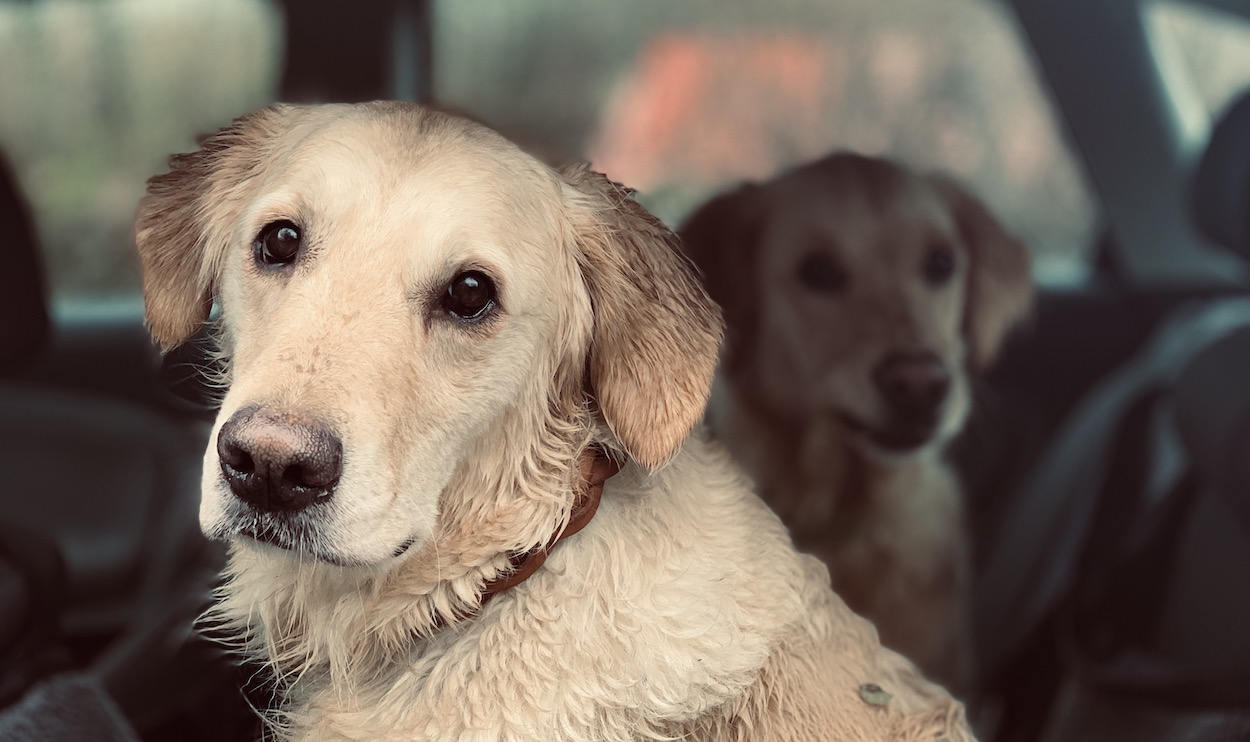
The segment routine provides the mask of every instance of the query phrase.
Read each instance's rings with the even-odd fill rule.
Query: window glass
[[[237,115],[271,99],[280,67],[280,18],[268,3],[258,0],[46,0],[39,2],[0,0],[0,147],[12,163],[35,214],[51,290],[57,300],[138,293],[139,275],[131,236],[133,216],[147,177],[161,170],[169,153],[191,149],[196,135],[219,127]]]
[[[1010,17],[999,4],[977,0],[918,3],[913,0],[682,0],[636,0],[626,3],[537,0],[515,3],[460,0],[435,4],[435,94],[440,100],[473,112],[554,159],[587,158],[610,175],[640,190],[640,199],[672,225],[709,195],[741,180],[766,178],[787,167],[840,148],[891,156],[922,169],[941,169],[963,179],[1034,249],[1041,280],[1069,280],[1082,274],[1097,215],[1090,191],[1065,144]]]
[[[1218,114],[1239,93],[1250,88],[1250,20],[1222,11],[1186,2],[1158,1],[1145,6],[1147,24],[1164,79],[1190,144],[1200,146],[1204,143],[1211,117]]]

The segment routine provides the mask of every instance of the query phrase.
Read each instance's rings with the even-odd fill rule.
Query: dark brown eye
[[[932,286],[936,287],[943,285],[949,281],[954,274],[956,267],[956,258],[954,252],[948,247],[939,245],[931,248],[926,255],[922,269],[925,280]]]
[[[289,220],[279,220],[268,224],[261,230],[254,243],[254,258],[263,264],[278,266],[287,265],[295,262],[302,240],[300,228]]]
[[[482,318],[495,306],[496,292],[495,286],[489,277],[479,271],[466,271],[457,275],[448,285],[443,301],[443,307],[451,314],[466,320],[477,320]]]
[[[849,282],[849,278],[844,270],[825,255],[819,254],[812,254],[803,259],[798,268],[798,275],[801,282],[806,288],[819,293],[837,293],[843,291]]]

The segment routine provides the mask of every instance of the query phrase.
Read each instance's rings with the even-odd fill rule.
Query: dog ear
[[[213,205],[229,201],[228,192],[247,182],[255,172],[260,157],[256,154],[267,127],[282,109],[275,106],[247,114],[220,131],[200,139],[197,151],[171,156],[169,172],[149,178],[145,197],[141,200],[135,224],[135,238],[143,273],[146,324],[164,352],[188,340],[208,318],[214,297],[214,284],[227,237],[216,233],[228,225],[214,222]]]
[[[672,457],[704,414],[722,333],[721,313],[697,280],[692,266],[679,251],[677,236],[632,199],[630,192],[583,164],[563,169],[561,174],[570,188],[568,195],[580,248],[581,267],[593,307],[594,326],[587,370],[590,388],[603,417],[628,454],[645,467],[654,468]]]
[[[684,250],[700,271],[704,285],[711,296],[724,310],[726,329],[726,341],[722,361],[726,370],[736,367],[750,351],[758,331],[759,297],[754,282],[757,278],[754,268],[760,229],[759,203],[762,189],[759,185],[745,184],[733,191],[714,197],[691,214],[678,230]]]
[[[1026,246],[1007,231],[982,202],[957,183],[943,176],[935,176],[932,180],[952,211],[961,237],[968,248],[969,262],[963,327],[968,347],[970,368],[981,372],[994,361],[1002,343],[1010,330],[1023,320],[1032,308],[1035,292],[1031,272],[1031,260]]]

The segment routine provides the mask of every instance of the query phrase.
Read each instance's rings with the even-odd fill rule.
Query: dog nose
[[[341,476],[342,444],[327,425],[316,421],[304,420],[295,415],[271,413],[257,407],[248,407],[234,414],[219,430],[217,446],[222,474],[234,495],[257,509],[265,511],[295,513],[331,496]]]
[[[916,352],[901,352],[890,354],[879,363],[873,373],[874,382],[885,401],[892,411],[901,417],[918,420],[934,418],[949,389],[951,380],[949,372],[942,360],[931,351]]]

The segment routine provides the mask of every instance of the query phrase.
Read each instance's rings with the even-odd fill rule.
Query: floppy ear
[[[760,235],[759,204],[762,188],[753,184],[746,184],[731,192],[719,195],[698,208],[679,229],[683,249],[700,271],[704,285],[713,299],[724,309],[726,328],[726,342],[722,362],[726,370],[736,367],[750,351],[758,331],[759,294],[755,284],[756,277],[755,266]]]
[[[994,361],[1002,343],[1010,330],[1024,319],[1032,307],[1035,293],[1028,250],[1023,243],[1010,234],[989,211],[983,203],[950,178],[938,176],[931,179],[950,207],[961,236],[969,251],[965,312],[963,321],[965,338],[968,345],[970,367],[981,372]]]
[[[230,193],[248,181],[257,169],[258,151],[267,127],[282,109],[275,106],[245,115],[225,128],[200,140],[198,151],[171,156],[169,172],[149,178],[146,196],[141,200],[135,224],[135,238],[143,273],[145,316],[150,332],[165,352],[189,339],[209,317],[220,256],[226,247],[224,230],[230,225],[213,222],[215,206],[219,223],[222,219],[221,211]]]
[[[631,198],[629,192],[583,164],[563,169],[561,173],[570,189],[567,194],[580,247],[581,267],[594,311],[594,326],[588,365],[588,382],[601,414],[628,454],[643,466],[654,468],[672,457],[704,414],[723,328],[719,311],[699,283],[689,262],[679,253],[677,237]]]

